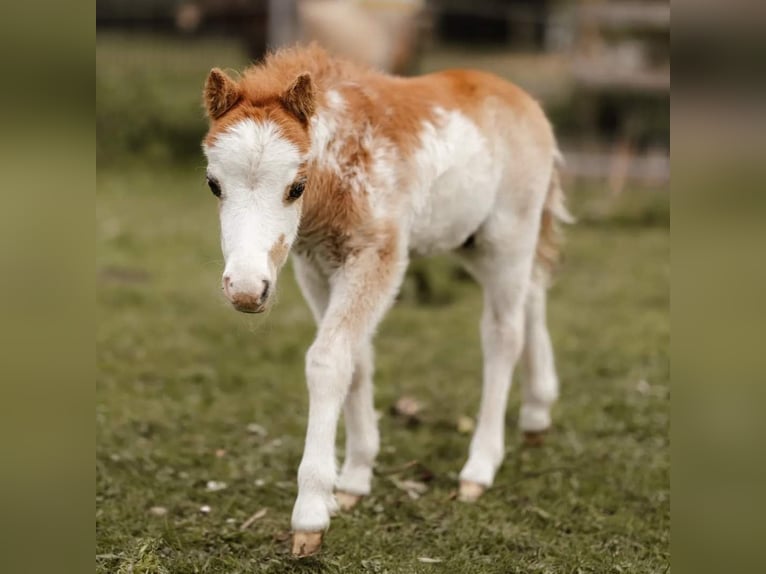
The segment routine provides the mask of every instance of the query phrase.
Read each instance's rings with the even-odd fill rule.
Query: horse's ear
[[[241,96],[241,92],[238,84],[221,70],[217,68],[213,68],[210,72],[206,80],[203,94],[205,107],[210,120],[219,118],[239,100]]]
[[[314,113],[316,106],[316,98],[314,85],[311,76],[308,72],[304,72],[296,77],[292,83],[283,94],[281,98],[283,105],[295,116],[303,123],[307,123]]]

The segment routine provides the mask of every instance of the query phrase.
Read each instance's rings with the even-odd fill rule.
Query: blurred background
[[[198,93],[204,71],[212,65],[239,69],[279,46],[315,40],[336,54],[398,74],[420,74],[447,68],[468,67],[485,69],[516,82],[541,100],[553,121],[566,152],[568,173],[575,177],[608,181],[610,191],[620,193],[629,180],[655,187],[667,186],[669,178],[670,51],[670,3],[662,1],[608,0],[98,0],[97,5],[97,124],[99,164],[128,153],[174,159],[196,157],[205,125],[199,108]]]
[[[96,4],[96,247],[98,324],[96,334],[96,566],[98,572],[418,572],[437,567],[446,572],[667,572],[670,555],[670,165],[670,3],[661,1],[539,0],[100,0]],[[564,185],[578,223],[565,230],[564,256],[550,292],[549,321],[563,389],[545,448],[523,449],[517,436],[518,382],[509,402],[506,462],[490,492],[474,507],[450,503],[467,449],[479,399],[482,361],[477,328],[483,302],[478,288],[448,256],[413,263],[397,303],[383,322],[376,340],[376,401],[383,440],[372,494],[355,513],[334,520],[323,556],[302,566],[288,557],[289,520],[307,411],[302,359],[316,328],[287,266],[281,277],[277,304],[265,318],[234,313],[220,294],[221,258],[216,204],[207,187],[200,143],[207,127],[201,102],[202,85],[211,67],[239,70],[279,45],[313,40],[342,56],[406,76],[457,67],[483,68],[519,84],[542,102],[559,137],[566,160]]]

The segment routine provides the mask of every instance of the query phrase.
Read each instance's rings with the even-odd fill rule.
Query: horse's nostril
[[[269,294],[270,286],[270,282],[267,280],[263,280],[263,283],[264,287],[261,296],[261,301],[265,301],[267,298]]]

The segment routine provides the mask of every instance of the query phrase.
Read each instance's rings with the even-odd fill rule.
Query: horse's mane
[[[359,82],[363,77],[377,74],[372,70],[346,60],[332,56],[315,42],[307,46],[299,45],[288,48],[283,48],[267,54],[261,62],[252,65],[243,72],[240,83],[246,97],[253,102],[265,101],[281,93],[300,73],[309,72],[319,93],[323,93],[332,86],[344,82]]]

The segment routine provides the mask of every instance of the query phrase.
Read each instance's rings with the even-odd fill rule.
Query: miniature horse
[[[305,360],[310,401],[304,454],[298,472],[298,494],[292,515],[293,553],[299,557],[315,553],[338,505],[347,509],[370,491],[373,465],[379,446],[372,386],[372,336],[397,294],[410,256],[453,251],[482,286],[486,302],[480,324],[484,361],[482,401],[468,459],[460,474],[460,499],[472,502],[491,484],[504,455],[504,414],[514,366],[521,356],[527,367],[519,425],[529,439],[537,436],[551,425],[550,410],[559,393],[552,348],[546,325],[546,278],[557,253],[557,222],[568,219],[557,172],[559,157],[553,132],[540,106],[519,88],[493,75],[476,71],[447,71],[414,78],[393,77],[333,58],[316,46],[279,50],[235,80],[213,68],[204,86],[204,101],[211,126],[202,146],[208,160],[207,183],[218,201],[225,268],[222,281],[224,295],[239,312],[262,313],[273,298],[278,274],[291,251],[297,279],[319,327]],[[347,425],[346,459],[336,477],[335,438],[341,408]]]

